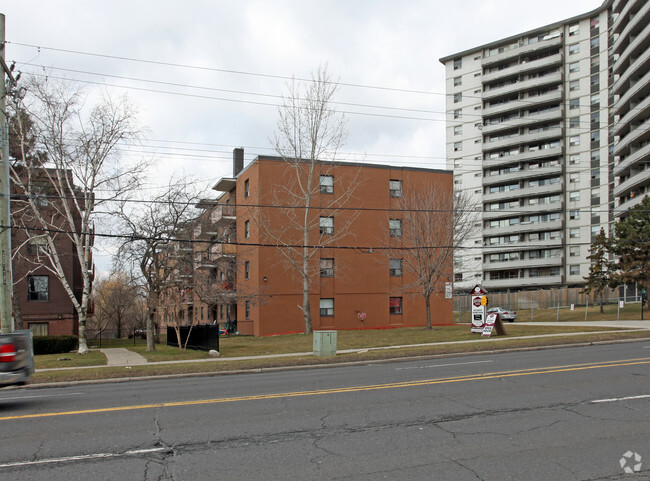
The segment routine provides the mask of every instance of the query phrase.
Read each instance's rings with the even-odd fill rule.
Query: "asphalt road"
[[[0,391],[0,480],[266,480],[294,479],[415,480],[650,480],[650,343],[646,342],[424,360],[264,373]]]

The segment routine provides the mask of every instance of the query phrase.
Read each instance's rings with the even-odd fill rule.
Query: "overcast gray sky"
[[[593,10],[602,3],[598,0],[547,0],[541,3],[516,0],[405,0],[273,0],[188,0],[184,2],[164,0],[97,1],[91,0],[1,0],[0,12],[6,15],[7,62],[16,61],[18,69],[27,72],[49,70],[50,75],[64,77],[126,93],[138,107],[140,123],[147,128],[143,150],[155,161],[155,173],[148,181],[152,187],[161,184],[175,172],[184,170],[212,185],[219,177],[231,175],[232,148],[244,146],[248,163],[256,154],[272,154],[269,141],[275,129],[278,97],[286,92],[286,77],[308,78],[318,63],[328,62],[330,72],[343,84],[336,100],[354,105],[338,105],[339,110],[348,112],[348,138],[343,159],[444,169],[444,67],[437,59],[460,51]]]

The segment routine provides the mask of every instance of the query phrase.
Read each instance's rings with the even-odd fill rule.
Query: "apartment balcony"
[[[619,140],[614,147],[614,156],[618,155],[621,156],[630,151],[633,144],[642,142],[650,139],[650,118],[647,119],[641,124],[632,128],[629,134],[619,139]]]
[[[505,227],[484,228],[483,235],[491,237],[501,235],[506,235],[523,234],[540,231],[559,230],[563,229],[563,223],[560,219],[559,221],[545,222],[534,223],[530,222],[521,222],[521,223]]]
[[[642,98],[647,99],[650,92],[650,69],[634,85],[630,86],[624,90],[624,93],[614,105],[614,112],[622,111],[622,107],[636,98]],[[650,58],[650,50],[644,53]]]
[[[635,2],[631,1],[626,1],[624,6],[620,11],[618,16],[612,25],[612,33],[616,33],[620,32],[625,29],[629,21],[629,14],[631,9]],[[616,9],[619,6],[615,6]]]
[[[544,213],[559,212],[564,209],[564,201],[559,202],[542,204],[528,205],[521,206],[516,210],[522,215],[526,215],[540,213]]]
[[[481,63],[483,67],[504,62],[509,59],[524,57],[533,53],[554,47],[561,47],[563,43],[561,34],[556,37],[550,38],[539,42],[527,44],[521,43],[518,48],[514,48],[498,54],[483,58]],[[541,61],[545,59],[537,59]],[[544,65],[542,62],[540,65]]]
[[[532,187],[526,187],[503,192],[489,193],[485,193],[482,200],[487,203],[498,202],[511,199],[519,199],[523,197],[536,197],[555,194],[561,194],[563,191],[563,182],[559,182],[555,184]]]
[[[630,169],[638,163],[643,162],[650,160],[650,142],[648,144],[629,155],[622,161],[614,167],[613,171],[613,175],[617,177],[626,171]]]
[[[618,52],[616,49],[617,42],[614,46],[614,53],[620,53],[620,55],[613,65],[613,74],[619,74],[623,70],[629,68],[629,65],[634,63],[635,58],[631,58],[633,54],[641,55],[642,52],[650,48],[650,23],[647,23],[644,29],[629,44],[622,52]],[[626,38],[621,36],[618,40],[624,39]],[[620,47],[622,44],[619,44],[619,49]]]
[[[633,129],[631,126],[633,123],[637,122],[645,117],[650,109],[650,96],[649,96],[643,100],[632,108],[626,108],[625,113],[613,127],[613,131],[614,135],[621,135],[623,132],[626,133]],[[622,109],[613,111],[620,116]]]
[[[643,24],[647,25],[650,20],[649,16],[650,12],[650,3],[646,2],[636,2],[637,5],[641,5],[641,8],[638,9],[633,18],[629,19],[629,20],[626,26],[625,24],[620,32],[619,39],[622,38],[629,37],[634,29]],[[629,1],[630,5],[635,2]]]
[[[555,90],[542,95],[528,97],[521,99],[513,100],[509,102],[492,106],[484,107],[482,114],[483,117],[489,117],[503,113],[525,109],[539,105],[555,103],[559,104],[562,100],[563,95],[561,87]]]
[[[632,208],[637,205],[641,203],[645,196],[646,195],[638,195],[618,205],[614,210],[614,214],[616,217],[620,217]]]
[[[650,186],[650,168],[634,173],[625,181],[614,188],[614,197],[625,197],[632,192],[642,191],[646,187]]]
[[[559,256],[558,257],[554,257],[531,259],[520,259],[512,261],[496,262],[483,262],[483,270],[487,271],[521,269],[534,268],[555,267],[564,265],[563,257]]]
[[[483,162],[483,168],[490,168],[497,167],[518,162],[549,158],[557,158],[563,155],[564,150],[562,144],[561,146],[546,149],[542,149],[522,152],[514,155],[505,156],[491,159],[485,159]],[[484,150],[487,150],[484,144]]]
[[[509,279],[490,280],[484,279],[482,286],[489,291],[503,290],[508,289],[517,289],[542,286],[561,286],[563,282],[563,278],[560,274],[559,276],[543,276],[530,278],[528,277]]]
[[[223,243],[218,243],[220,244],[215,244],[211,246],[209,251],[210,253],[210,259],[214,261],[224,256],[236,256],[237,247],[235,244]]]
[[[506,183],[518,180],[525,180],[544,177],[555,176],[560,176],[562,173],[562,169],[561,164],[553,167],[547,167],[536,169],[521,169],[515,172],[504,174],[487,176],[483,177],[483,185],[488,186],[496,184]]]
[[[540,88],[548,85],[561,84],[563,80],[563,76],[561,72],[555,72],[555,73],[509,84],[496,88],[483,91],[482,97],[484,100],[488,100],[521,91],[523,91],[534,88]]]
[[[490,134],[504,130],[512,129],[514,127],[519,127],[519,128],[546,122],[563,119],[563,108],[557,108],[555,110],[538,114],[529,115],[522,117],[516,117],[510,120],[494,124],[484,123],[482,130],[483,134]]]
[[[563,246],[563,242],[561,238],[555,239],[540,241],[519,241],[515,243],[496,245],[488,245],[483,247],[482,254],[490,254],[501,253],[507,251],[520,251],[553,248],[559,248]],[[535,230],[542,231],[547,231],[548,229],[539,227]],[[535,224],[539,226],[545,224]],[[503,235],[508,235],[504,233]]]
[[[646,71],[647,67],[643,67],[650,62],[650,49],[645,51],[637,58],[630,65],[619,77],[614,83],[613,88],[614,95],[625,95],[629,87],[630,77],[635,76],[640,72]],[[619,101],[615,105],[615,109],[618,109]]]
[[[531,71],[562,64],[563,60],[562,54],[558,53],[550,56],[523,63],[518,63],[510,67],[494,72],[486,73],[482,75],[481,80],[484,85],[500,78],[506,78],[518,74],[524,74]]]
[[[562,129],[558,128],[554,129],[537,132],[521,134],[517,134],[504,139],[491,142],[487,140],[484,144],[484,149],[492,151],[495,150],[507,150],[507,148],[522,145],[526,145],[535,142],[542,142],[546,140],[560,140],[562,137]]]

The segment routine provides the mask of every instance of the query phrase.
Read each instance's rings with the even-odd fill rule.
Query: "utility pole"
[[[11,229],[10,206],[9,155],[8,119],[5,98],[7,93],[6,91],[5,74],[12,85],[15,81],[12,74],[5,61],[5,15],[0,13],[0,61],[2,72],[0,79],[0,140],[1,144],[0,173],[0,333],[9,333],[13,331],[14,323],[12,307],[13,280],[12,269]]]

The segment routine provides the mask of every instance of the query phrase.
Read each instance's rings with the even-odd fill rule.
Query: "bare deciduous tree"
[[[176,264],[170,261],[169,249],[175,240],[183,238],[192,222],[198,214],[194,207],[200,197],[193,189],[192,182],[184,178],[179,179],[171,179],[167,187],[153,199],[142,203],[123,203],[120,210],[120,231],[126,238],[118,250],[118,257],[123,264],[137,266],[147,295],[147,351],[155,350],[154,336],[156,315],[164,288],[174,279]]]
[[[137,322],[139,303],[139,295],[138,288],[126,272],[111,272],[109,277],[97,281],[94,286],[95,318],[99,330],[110,328],[115,329],[117,338],[122,337],[123,329],[133,329]]]
[[[332,196],[321,196],[321,176],[327,176],[346,138],[345,118],[334,109],[332,102],[339,85],[332,80],[326,66],[320,66],[312,76],[312,81],[302,89],[295,81],[288,86],[288,91],[279,110],[279,118],[273,144],[276,151],[285,163],[287,172],[285,185],[276,186],[275,204],[279,209],[258,209],[254,215],[262,234],[267,241],[277,246],[284,259],[286,268],[299,275],[302,285],[303,301],[300,307],[305,321],[305,333],[312,332],[310,297],[311,278],[319,274],[319,266],[313,261],[320,248],[333,245],[350,233],[349,227],[356,217],[352,214],[341,216],[334,226],[334,217],[352,196],[358,184],[356,177],[347,183],[337,182]]]
[[[402,287],[406,293],[416,291],[425,299],[427,328],[431,330],[431,320],[430,297],[444,291],[443,282],[453,275],[453,264],[454,248],[460,245],[469,234],[477,217],[476,210],[469,195],[462,193],[454,193],[451,186],[429,185],[422,189],[410,190],[406,185],[398,210],[390,212],[388,221],[400,220],[391,231],[391,236],[386,239],[386,255],[391,259],[401,260],[401,266],[405,278],[411,280]]]
[[[118,147],[136,139],[139,133],[135,121],[135,111],[126,98],[116,100],[104,95],[97,104],[91,107],[85,106],[88,99],[80,89],[73,88],[70,84],[49,79],[32,78],[26,85],[27,96],[16,100],[14,112],[27,112],[27,116],[18,115],[13,130],[25,138],[18,142],[17,155],[11,166],[11,181],[19,198],[15,203],[20,205],[12,213],[27,236],[29,241],[39,246],[39,255],[34,266],[43,266],[60,281],[71,300],[79,319],[79,353],[87,353],[86,328],[93,277],[92,249],[94,240],[94,226],[114,200],[137,187],[142,164],[121,162]],[[68,242],[72,244],[72,252],[80,267],[80,274],[74,274],[66,266],[62,246]],[[81,288],[76,292],[73,281],[74,275],[81,275]],[[29,119],[31,125],[21,128],[21,119]],[[43,152],[41,156],[28,155],[30,151]]]

